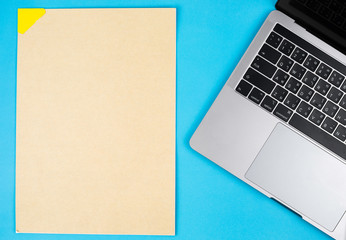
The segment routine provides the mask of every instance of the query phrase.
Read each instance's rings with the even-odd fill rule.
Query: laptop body
[[[335,22],[329,23],[334,15],[327,17],[325,8],[330,8],[334,1],[324,0],[298,0],[294,1],[280,0],[276,6],[277,10],[270,13],[254,39],[191,138],[190,145],[195,150],[267,196],[280,203],[300,216],[308,222],[335,239],[346,239],[346,84],[346,39],[342,24],[346,24],[346,20],[339,26]],[[337,1],[340,5],[340,15],[346,6],[343,1]]]

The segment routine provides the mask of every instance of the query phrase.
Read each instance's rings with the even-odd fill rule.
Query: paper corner
[[[23,34],[36,23],[36,21],[40,19],[46,12],[47,11],[43,8],[18,8],[18,33]]]

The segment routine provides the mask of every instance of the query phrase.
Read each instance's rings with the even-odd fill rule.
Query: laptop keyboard
[[[237,86],[235,90],[251,101],[296,129],[310,137],[346,160],[346,82],[345,78],[346,74],[346,66],[309,43],[279,24],[278,23],[269,35],[250,66]]]

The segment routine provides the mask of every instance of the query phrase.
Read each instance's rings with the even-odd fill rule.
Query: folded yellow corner
[[[22,34],[23,34],[40,18],[46,13],[45,9],[41,8],[20,8],[22,9],[18,9],[18,32]]]

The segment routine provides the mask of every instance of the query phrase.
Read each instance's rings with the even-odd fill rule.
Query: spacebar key
[[[338,155],[344,159],[346,159],[346,146],[335,138],[325,132],[324,131],[302,117],[295,113],[289,122],[289,124],[298,130],[322,145],[331,151]]]

